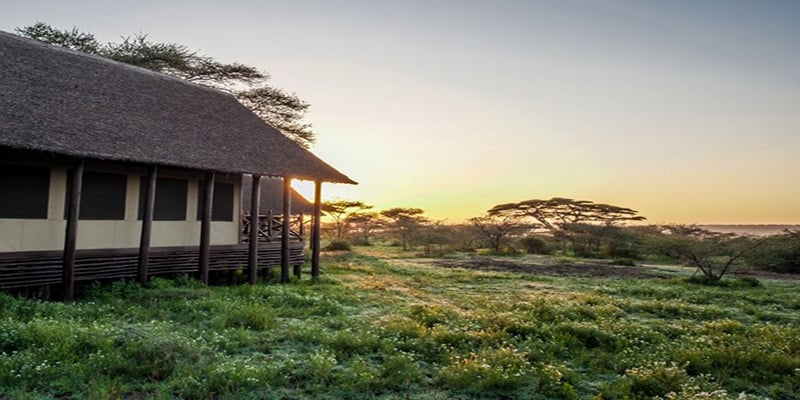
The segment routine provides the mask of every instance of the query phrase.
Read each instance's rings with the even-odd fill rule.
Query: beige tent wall
[[[51,174],[47,219],[0,219],[0,252],[55,250],[63,250],[66,223],[64,219],[67,172],[64,167],[53,167]],[[139,185],[141,174],[128,172],[126,194],[125,219],[110,221],[79,221],[77,249],[134,248],[139,246],[141,231],[141,223],[138,219]],[[189,179],[187,202],[187,217],[185,221],[154,221],[152,227],[151,246],[199,246],[201,222],[196,220],[199,180],[199,175],[178,171],[165,171],[162,176]],[[239,176],[226,175],[217,177],[218,182],[232,183],[234,187],[233,217],[234,221],[213,221],[211,228],[211,245],[239,244],[239,235],[241,207]]]

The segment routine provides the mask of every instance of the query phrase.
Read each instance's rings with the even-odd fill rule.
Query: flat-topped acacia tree
[[[534,220],[539,223],[551,233],[555,238],[572,242],[573,237],[568,227],[580,224],[598,224],[610,226],[623,222],[645,220],[645,217],[638,215],[638,211],[628,208],[609,204],[597,203],[587,200],[576,200],[568,198],[555,197],[550,199],[532,199],[519,202],[496,205],[486,213],[491,216],[513,215]]]

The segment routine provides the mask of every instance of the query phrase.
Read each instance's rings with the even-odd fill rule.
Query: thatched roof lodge
[[[71,298],[75,280],[136,277],[143,282],[152,274],[185,272],[196,273],[207,283],[209,272],[247,267],[250,281],[254,283],[257,272],[280,260],[282,279],[288,279],[288,265],[302,262],[303,240],[288,218],[284,218],[280,243],[259,241],[259,229],[250,230],[243,239],[242,201],[260,205],[258,196],[242,199],[242,176],[252,175],[252,186],[260,186],[261,176],[282,180],[282,215],[291,215],[291,179],[316,181],[316,224],[319,212],[319,191],[322,182],[347,183],[355,182],[260,120],[229,94],[133,66],[0,32],[0,182],[5,196],[0,197],[0,289],[37,285],[61,286],[65,298]],[[314,274],[318,274],[318,246],[314,247]]]

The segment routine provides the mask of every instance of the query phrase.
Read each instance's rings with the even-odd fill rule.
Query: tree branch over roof
[[[269,74],[252,67],[238,63],[223,63],[190,50],[186,46],[171,42],[153,42],[148,39],[148,35],[140,33],[129,37],[123,37],[120,43],[100,43],[92,34],[82,32],[75,28],[68,30],[61,30],[42,22],[38,22],[33,25],[15,29],[20,35],[41,41],[100,56],[177,77],[195,83],[227,91],[236,97],[240,102],[263,120],[303,147],[308,148],[316,140],[310,124],[302,122],[310,105],[299,99],[296,95],[268,85]]]

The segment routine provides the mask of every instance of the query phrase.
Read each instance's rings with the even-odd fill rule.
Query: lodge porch
[[[14,290],[62,285],[63,276],[64,251],[28,251],[26,252],[0,253],[0,290]],[[78,249],[75,254],[74,279],[76,283],[105,280],[134,279],[140,278],[140,248],[122,249]],[[180,274],[200,276],[200,246],[150,247],[148,259],[147,279],[154,276],[174,276]],[[271,211],[259,216],[256,275],[271,275],[271,268],[281,267],[284,223],[282,215],[274,215]],[[248,272],[250,259],[251,217],[245,214],[242,219],[239,245],[211,245],[209,250],[208,271],[212,273],[229,272]],[[288,218],[288,260],[295,276],[300,277],[300,267],[305,261],[304,217],[302,214]]]

